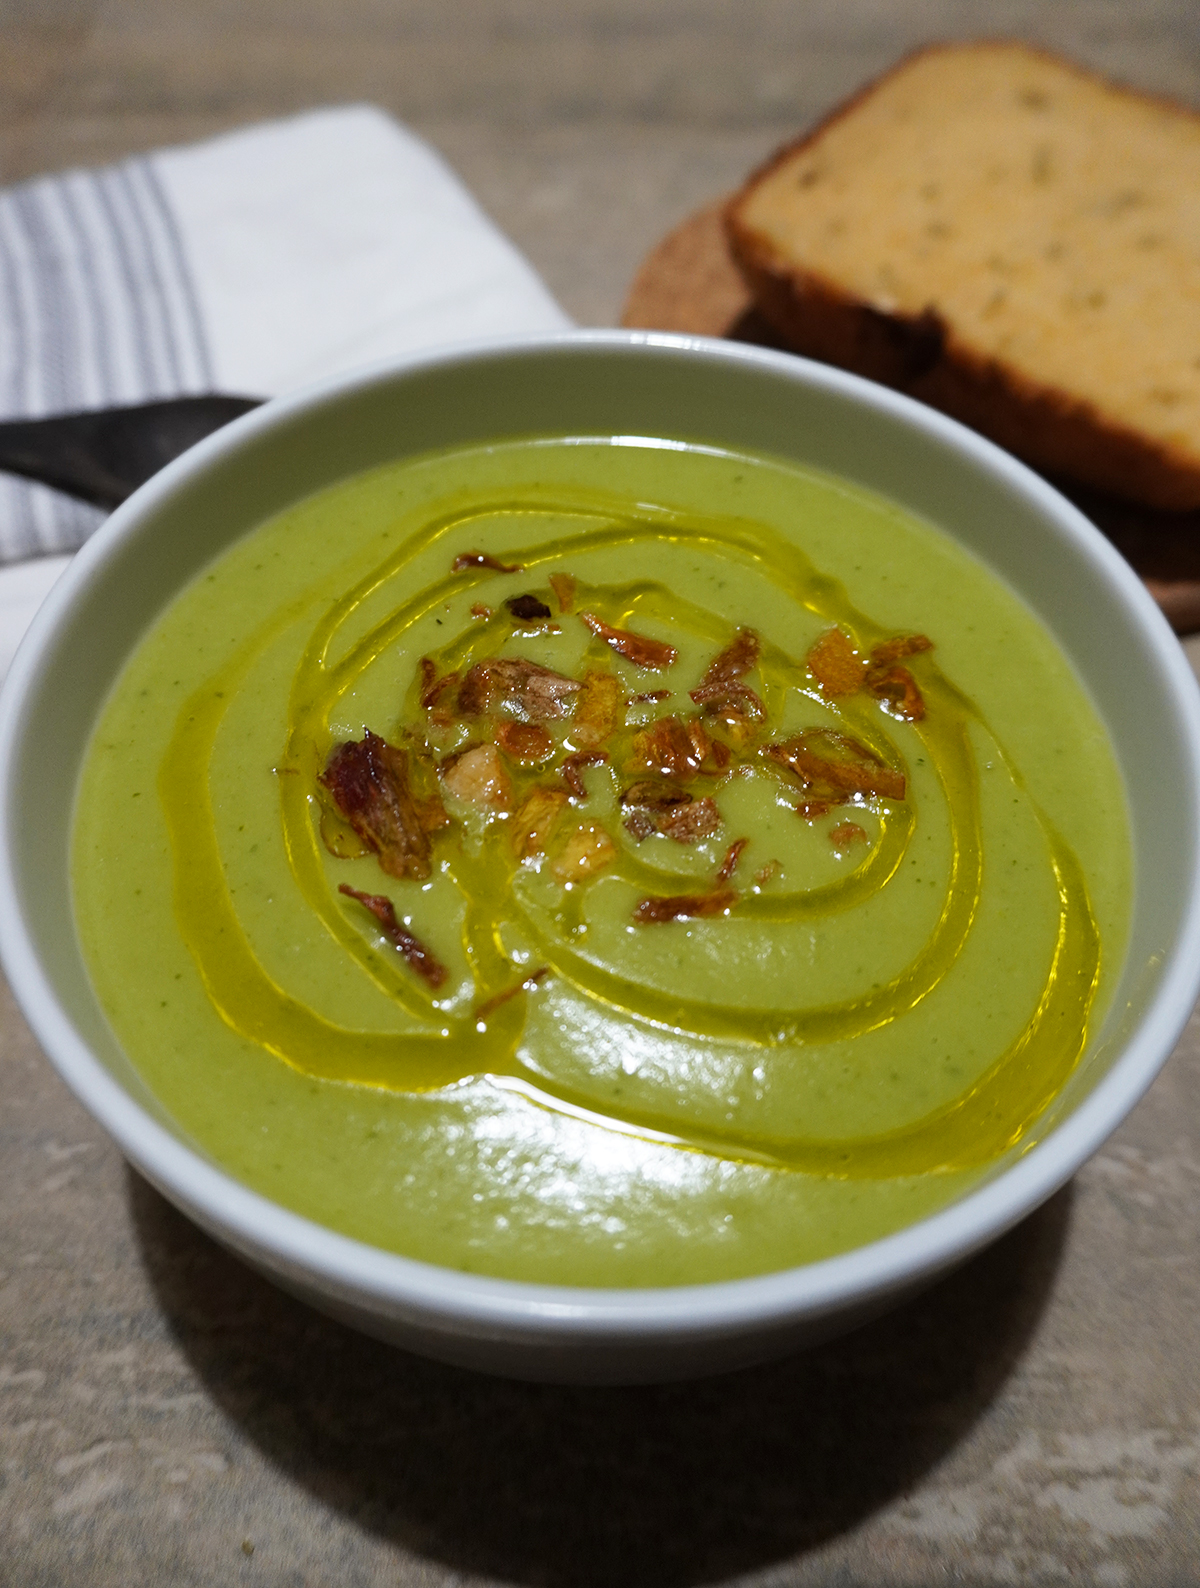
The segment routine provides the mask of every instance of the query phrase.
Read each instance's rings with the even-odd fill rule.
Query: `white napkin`
[[[433,150],[372,106],[318,111],[93,170],[33,181],[0,193],[0,418],[28,417],[205,391],[269,397],[376,359],[480,335],[561,330],[571,324],[532,270]],[[105,515],[54,491],[0,474],[0,562],[73,550]],[[9,604],[0,591],[0,653],[11,652],[3,627]]]

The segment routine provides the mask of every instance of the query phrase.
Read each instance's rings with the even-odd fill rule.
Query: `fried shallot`
[[[542,764],[552,756],[555,750],[555,742],[547,731],[539,725],[504,721],[496,729],[495,742],[508,757],[521,765],[534,766]]]
[[[411,789],[407,753],[364,728],[364,740],[344,742],[333,749],[319,780],[332,796],[340,814],[369,848],[378,854],[380,867],[391,876],[424,880],[430,875],[430,845],[427,831]]]
[[[858,741],[830,730],[817,729],[807,731],[783,742],[768,746],[766,752],[769,757],[792,772],[802,784],[810,806],[823,805],[826,811],[854,795],[877,796],[899,800],[905,799],[906,780],[903,773],[889,766]],[[811,809],[802,813],[812,816],[825,812]]]
[[[824,632],[806,655],[807,665],[825,693],[832,697],[851,696],[863,688],[885,704],[891,715],[906,721],[919,721],[925,716],[925,704],[918,685],[908,669],[898,665],[900,660],[933,649],[933,642],[923,634],[900,635],[873,647],[868,658],[863,658],[841,628],[834,627]]]
[[[865,830],[858,824],[846,821],[830,829],[828,836],[835,849],[842,850],[849,848],[854,843],[869,843],[869,837]]]
[[[701,680],[699,688],[706,689],[741,678],[753,670],[758,663],[760,652],[760,642],[756,632],[748,628],[740,628],[733,641],[712,661]]]
[[[582,749],[596,749],[607,739],[616,726],[620,689],[620,682],[614,675],[598,670],[589,670],[585,673],[581,692],[578,698],[571,733],[572,740]]]
[[[547,722],[562,719],[570,714],[572,697],[584,687],[578,682],[524,658],[497,658],[473,665],[462,681],[458,695],[459,713],[466,717],[475,717],[500,708],[521,721]]]
[[[631,785],[620,797],[620,803],[629,812],[623,824],[638,843],[656,831],[685,845],[716,833],[721,823],[720,812],[714,800],[708,797],[697,800],[686,790],[670,782],[655,780],[642,780]]]
[[[874,646],[870,654],[871,666],[887,666],[910,656],[925,652],[934,648],[933,642],[924,634],[913,634],[897,637]]]
[[[466,552],[455,557],[452,564],[452,572],[457,573],[473,568],[481,568],[504,573],[511,573],[522,571],[522,565],[504,563],[490,554],[478,552]]]
[[[654,814],[642,807],[633,807],[625,818],[622,824],[639,844],[658,830],[657,821]]]
[[[568,796],[564,790],[536,784],[529,792],[512,819],[509,835],[512,851],[519,860],[543,854],[559,815],[567,803]]]
[[[552,616],[550,608],[531,592],[506,599],[505,605],[513,617],[525,621],[548,619]]]
[[[659,817],[658,829],[661,833],[679,843],[690,844],[702,838],[710,837],[718,831],[721,825],[721,815],[715,801],[710,797],[703,797],[685,804],[672,807]]]
[[[678,716],[671,715],[656,720],[633,737],[630,769],[653,772],[669,778],[690,777],[699,773],[709,746],[707,736],[701,741]]]
[[[728,882],[736,869],[742,853],[748,845],[750,839],[742,838],[733,842],[727,850],[721,866],[716,875],[716,881],[720,883]]]
[[[467,748],[446,758],[438,767],[445,789],[455,798],[483,809],[499,812],[512,810],[512,784],[495,744],[478,744]]]
[[[875,697],[883,702],[891,715],[903,721],[915,722],[924,719],[926,708],[922,694],[910,670],[900,665],[871,665],[866,672],[866,687]]]
[[[692,702],[703,706],[710,715],[736,714],[742,720],[761,720],[765,715],[765,708],[759,695],[741,680],[757,665],[760,652],[760,641],[754,630],[744,628],[739,630],[733,641],[712,661],[697,687],[689,692]]]
[[[867,664],[848,636],[839,627],[832,627],[821,634],[807,654],[806,664],[826,695],[835,698],[854,695],[862,688]]]
[[[678,657],[676,648],[664,642],[626,630],[614,628],[591,612],[579,613],[581,621],[615,652],[639,667],[648,670],[665,670],[674,664]]]
[[[735,905],[738,895],[732,888],[720,888],[708,893],[676,896],[652,896],[642,899],[634,909],[633,918],[638,924],[658,924],[681,919],[710,917],[726,913]]]
[[[612,862],[617,856],[616,846],[607,831],[596,823],[577,827],[569,836],[563,850],[554,862],[552,869],[557,880],[567,885],[585,880]]]
[[[447,981],[448,971],[428,948],[398,920],[392,900],[385,896],[365,893],[342,883],[339,887],[339,892],[358,901],[377,919],[385,937],[394,944],[413,970],[435,990]]]
[[[549,583],[559,604],[560,612],[564,615],[571,615],[573,608],[576,585],[574,576],[564,573],[556,573],[549,576]]]
[[[665,810],[677,805],[689,803],[693,797],[689,792],[676,784],[658,779],[644,779],[631,784],[620,796],[620,805],[628,807],[643,807],[655,810]]]
[[[587,799],[587,791],[580,774],[582,769],[587,766],[601,764],[608,760],[608,753],[601,751],[571,753],[564,760],[561,767],[562,778],[572,797],[581,800]]]

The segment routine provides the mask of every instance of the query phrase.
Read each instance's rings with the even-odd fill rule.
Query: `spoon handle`
[[[154,401],[145,404],[0,423],[0,469],[46,484],[108,510],[114,508],[162,467],[207,435],[260,405],[263,399],[212,394]]]

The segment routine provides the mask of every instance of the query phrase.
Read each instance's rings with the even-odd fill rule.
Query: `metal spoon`
[[[0,423],[0,469],[40,482],[106,509],[114,509],[157,471],[206,436],[261,404],[262,399],[212,394],[155,401],[139,405],[60,415],[43,419]]]

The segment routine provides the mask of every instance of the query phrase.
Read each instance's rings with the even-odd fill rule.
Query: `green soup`
[[[1128,927],[1131,855],[1122,786],[1104,729],[1054,641],[1012,593],[941,531],[850,484],[778,461],[649,438],[548,438],[427,455],[336,485],[253,530],[182,592],[135,651],[98,722],[78,793],[73,862],[78,929],[97,992],[128,1055],[194,1143],[250,1186],[336,1230],[416,1258],[512,1278],[607,1286],[677,1284],[760,1273],[844,1251],[941,1207],[1036,1139],[1038,1121],[1079,1060],[1116,981]]]

